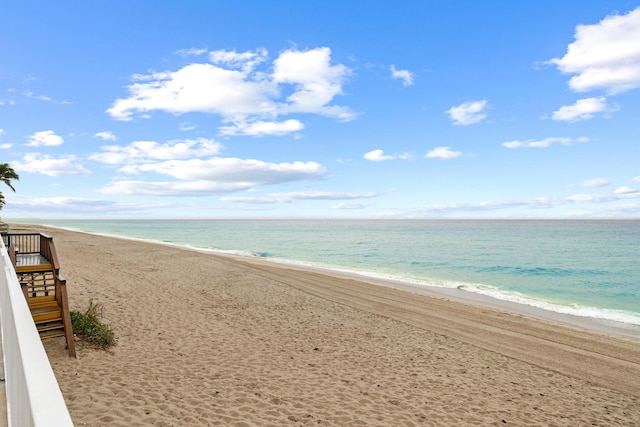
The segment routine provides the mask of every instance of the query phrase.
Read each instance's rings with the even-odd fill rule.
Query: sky
[[[524,2],[507,0],[395,1],[365,0],[253,1],[26,1],[4,3],[0,17],[0,163],[8,162],[19,175],[15,193],[3,185],[6,204],[0,213],[3,218],[410,218],[640,218],[640,0],[543,0]]]

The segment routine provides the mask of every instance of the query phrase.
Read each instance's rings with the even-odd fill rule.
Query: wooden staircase
[[[76,357],[71,321],[66,292],[66,280],[60,276],[58,260],[52,238],[42,234],[2,234],[14,267],[21,287],[30,309],[36,327],[42,339],[65,336],[70,357]]]

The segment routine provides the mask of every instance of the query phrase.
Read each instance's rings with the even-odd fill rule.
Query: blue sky
[[[3,218],[197,218],[258,217],[406,218],[640,218],[640,1],[341,1],[108,1],[28,1],[5,3],[0,20],[0,161],[7,162],[21,175],[14,194],[6,187]]]

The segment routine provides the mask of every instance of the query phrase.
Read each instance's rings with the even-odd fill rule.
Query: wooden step
[[[42,307],[46,307],[57,306],[58,303],[53,295],[49,295],[47,296],[29,297],[27,301],[30,309],[34,309]]]
[[[55,329],[57,330],[53,330],[40,332],[40,335],[41,339],[45,339],[58,337],[65,336],[64,329]]]
[[[38,324],[36,326],[38,331],[41,337],[41,339],[50,338],[61,336],[64,336],[64,326],[61,320],[53,321]]]
[[[45,313],[33,314],[33,318],[36,325],[38,325],[42,323],[58,321],[61,321],[62,319],[61,311],[59,309],[58,311],[46,312]]]
[[[47,322],[62,320],[62,315],[61,308],[56,304],[49,305],[42,305],[35,307],[30,307],[32,316],[36,324]]]
[[[35,324],[41,339],[45,339],[65,336],[65,332],[61,308],[58,303],[53,294],[44,295],[41,291],[37,296],[30,296],[27,298],[29,307]]]
[[[60,328],[63,328],[64,326],[61,320],[56,320],[54,321],[44,322],[37,325],[36,324],[38,331],[45,331],[52,330]]]
[[[35,273],[51,272],[53,269],[51,264],[36,264],[32,265],[17,265],[15,268],[16,273],[19,275],[23,275]]]
[[[49,299],[42,299],[30,298],[30,300],[34,300],[28,303],[29,308],[32,309],[44,308],[51,307],[56,307],[58,306],[58,302],[53,298]]]

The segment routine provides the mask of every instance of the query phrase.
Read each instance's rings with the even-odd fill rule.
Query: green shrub
[[[108,325],[102,323],[102,316],[103,308],[102,304],[90,301],[88,309],[83,313],[77,310],[70,311],[73,332],[84,340],[104,349],[109,347],[115,345],[117,341],[113,332]]]

